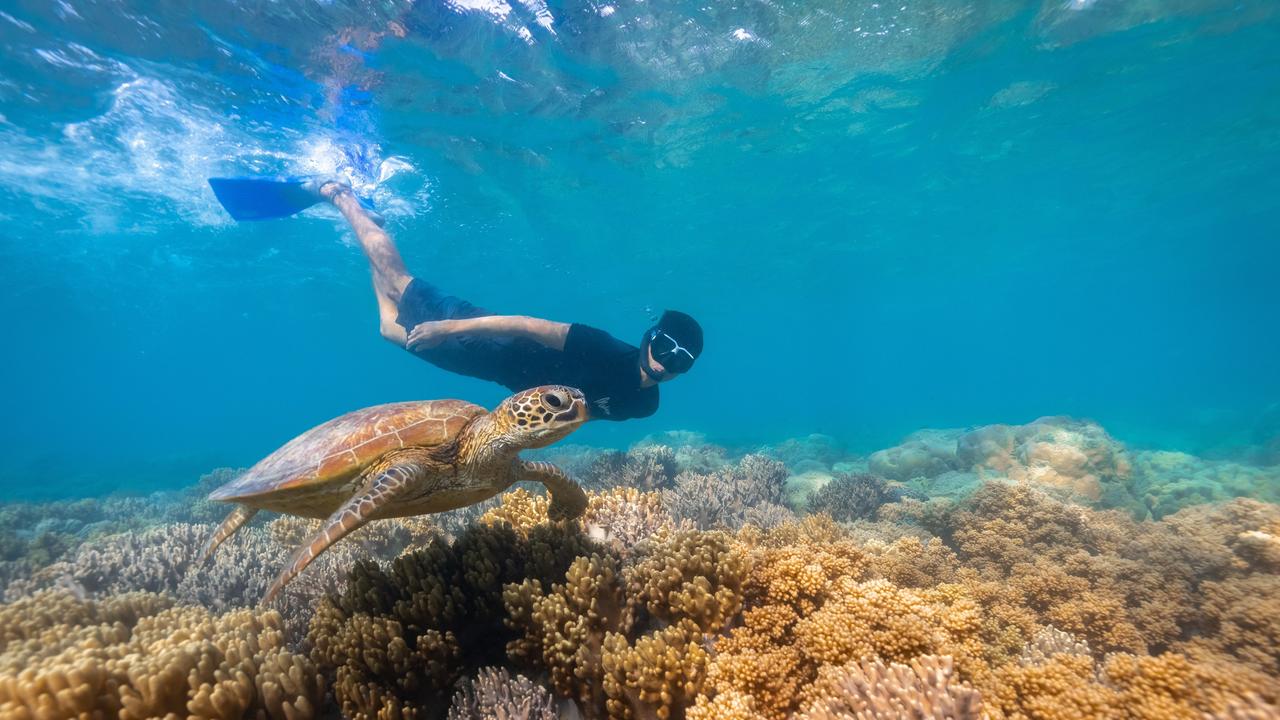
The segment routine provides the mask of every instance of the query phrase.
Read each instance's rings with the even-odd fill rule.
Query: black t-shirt
[[[496,381],[514,391],[547,384],[560,384],[581,389],[588,402],[592,419],[623,420],[650,416],[656,411],[659,403],[658,386],[641,387],[641,370],[639,364],[639,348],[619,340],[599,329],[576,323],[570,326],[562,352],[531,341],[521,341],[510,344],[496,370]]]

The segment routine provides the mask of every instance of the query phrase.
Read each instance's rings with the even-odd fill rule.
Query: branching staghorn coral
[[[759,455],[746,455],[735,465],[707,474],[684,472],[677,476],[674,489],[664,493],[666,505],[672,516],[679,520],[690,520],[698,529],[729,528],[735,529],[742,526],[749,510],[765,503],[783,505],[787,475],[786,467],[779,462]]]
[[[506,524],[521,535],[527,535],[533,528],[550,522],[548,513],[549,500],[546,494],[529,492],[523,488],[516,488],[502,494],[499,498],[499,504],[486,510],[479,518],[478,522],[483,525],[498,527]]]
[[[1143,653],[1167,649],[1200,621],[1196,589],[1201,581],[1234,573],[1235,556],[1225,547],[1182,535],[1164,523],[1136,522],[1121,513],[1094,511],[1053,499],[1026,486],[994,482],[984,486],[946,518],[942,532],[964,566],[977,570],[975,575],[965,580],[969,593],[982,602],[989,612],[1013,624],[1028,640],[1038,625],[1052,624],[1085,640],[1096,650]]]
[[[114,716],[129,720],[175,715],[191,718],[302,720],[318,716],[325,683],[308,659],[286,650],[279,613],[243,610],[216,616],[199,607],[169,607],[170,600],[147,594],[117,596],[101,602],[85,601],[63,594],[43,594],[0,608],[8,638],[0,652],[0,715],[17,720]]]
[[[683,619],[691,620],[702,632],[717,633],[728,625],[741,611],[744,581],[747,569],[745,556],[728,535],[718,532],[699,532],[686,530],[660,538],[640,550],[640,559],[626,569],[627,592],[633,603],[645,609],[650,617],[672,625]]]
[[[890,485],[884,478],[866,473],[836,473],[831,481],[809,495],[806,501],[807,510],[814,513],[827,513],[840,522],[874,518],[881,505],[901,500],[902,492],[898,487]]]
[[[626,452],[612,451],[601,455],[582,473],[580,480],[586,489],[603,490],[617,487],[632,488],[647,492],[670,488],[678,472],[675,451],[664,445],[637,445]]]
[[[200,605],[215,612],[256,605],[278,574],[280,565],[293,548],[274,540],[267,528],[246,528],[221,546],[209,562],[200,562],[200,552],[214,526],[170,524],[143,531],[107,536],[82,544],[67,559],[44,568],[29,579],[15,583],[10,592],[11,598],[56,586],[71,588],[87,597],[104,597],[126,592],[141,591],[171,594],[181,602]],[[302,639],[314,604],[322,594],[339,589],[348,569],[366,554],[358,543],[339,543],[317,559],[295,582],[288,584],[274,605],[281,611],[291,644]]]
[[[622,633],[609,633],[605,635],[601,665],[603,688],[608,698],[606,705],[607,717],[624,719],[655,717],[664,720],[680,715],[684,709],[693,703],[703,684],[707,659],[704,634],[692,620],[683,617],[677,623],[640,636],[633,643]]]
[[[504,592],[509,626],[524,633],[506,646],[512,660],[546,668],[556,693],[573,699],[590,714],[604,708],[608,699],[603,684],[604,639],[612,633],[624,635],[630,631],[634,620],[634,613],[625,600],[617,560],[607,555],[596,554],[576,559],[565,574],[563,582],[550,584],[545,592],[541,581],[534,579],[508,585]]]

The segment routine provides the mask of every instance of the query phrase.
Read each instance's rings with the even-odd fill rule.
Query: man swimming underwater
[[[659,404],[658,385],[688,371],[703,349],[703,334],[700,325],[687,314],[667,309],[656,325],[645,332],[638,348],[593,327],[523,316],[496,315],[457,297],[445,294],[425,280],[410,275],[392,239],[361,205],[347,185],[337,181],[325,181],[314,191],[337,207],[350,224],[371,265],[383,337],[443,369],[497,383],[515,392],[539,385],[560,384],[578,388],[586,395],[592,419],[622,420],[652,416]]]

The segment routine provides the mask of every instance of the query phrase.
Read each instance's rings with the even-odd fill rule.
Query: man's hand
[[[429,321],[418,324],[409,333],[406,342],[406,348],[410,350],[422,350],[436,347],[451,336],[458,332],[458,323],[454,320],[441,320],[439,321]]]

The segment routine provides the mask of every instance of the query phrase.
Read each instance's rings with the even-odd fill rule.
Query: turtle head
[[[513,440],[515,445],[525,448],[535,448],[547,446],[569,435],[588,419],[588,410],[585,398],[582,392],[574,388],[563,386],[552,385],[537,387],[520,392],[503,401],[493,413],[494,420],[500,432]]]

